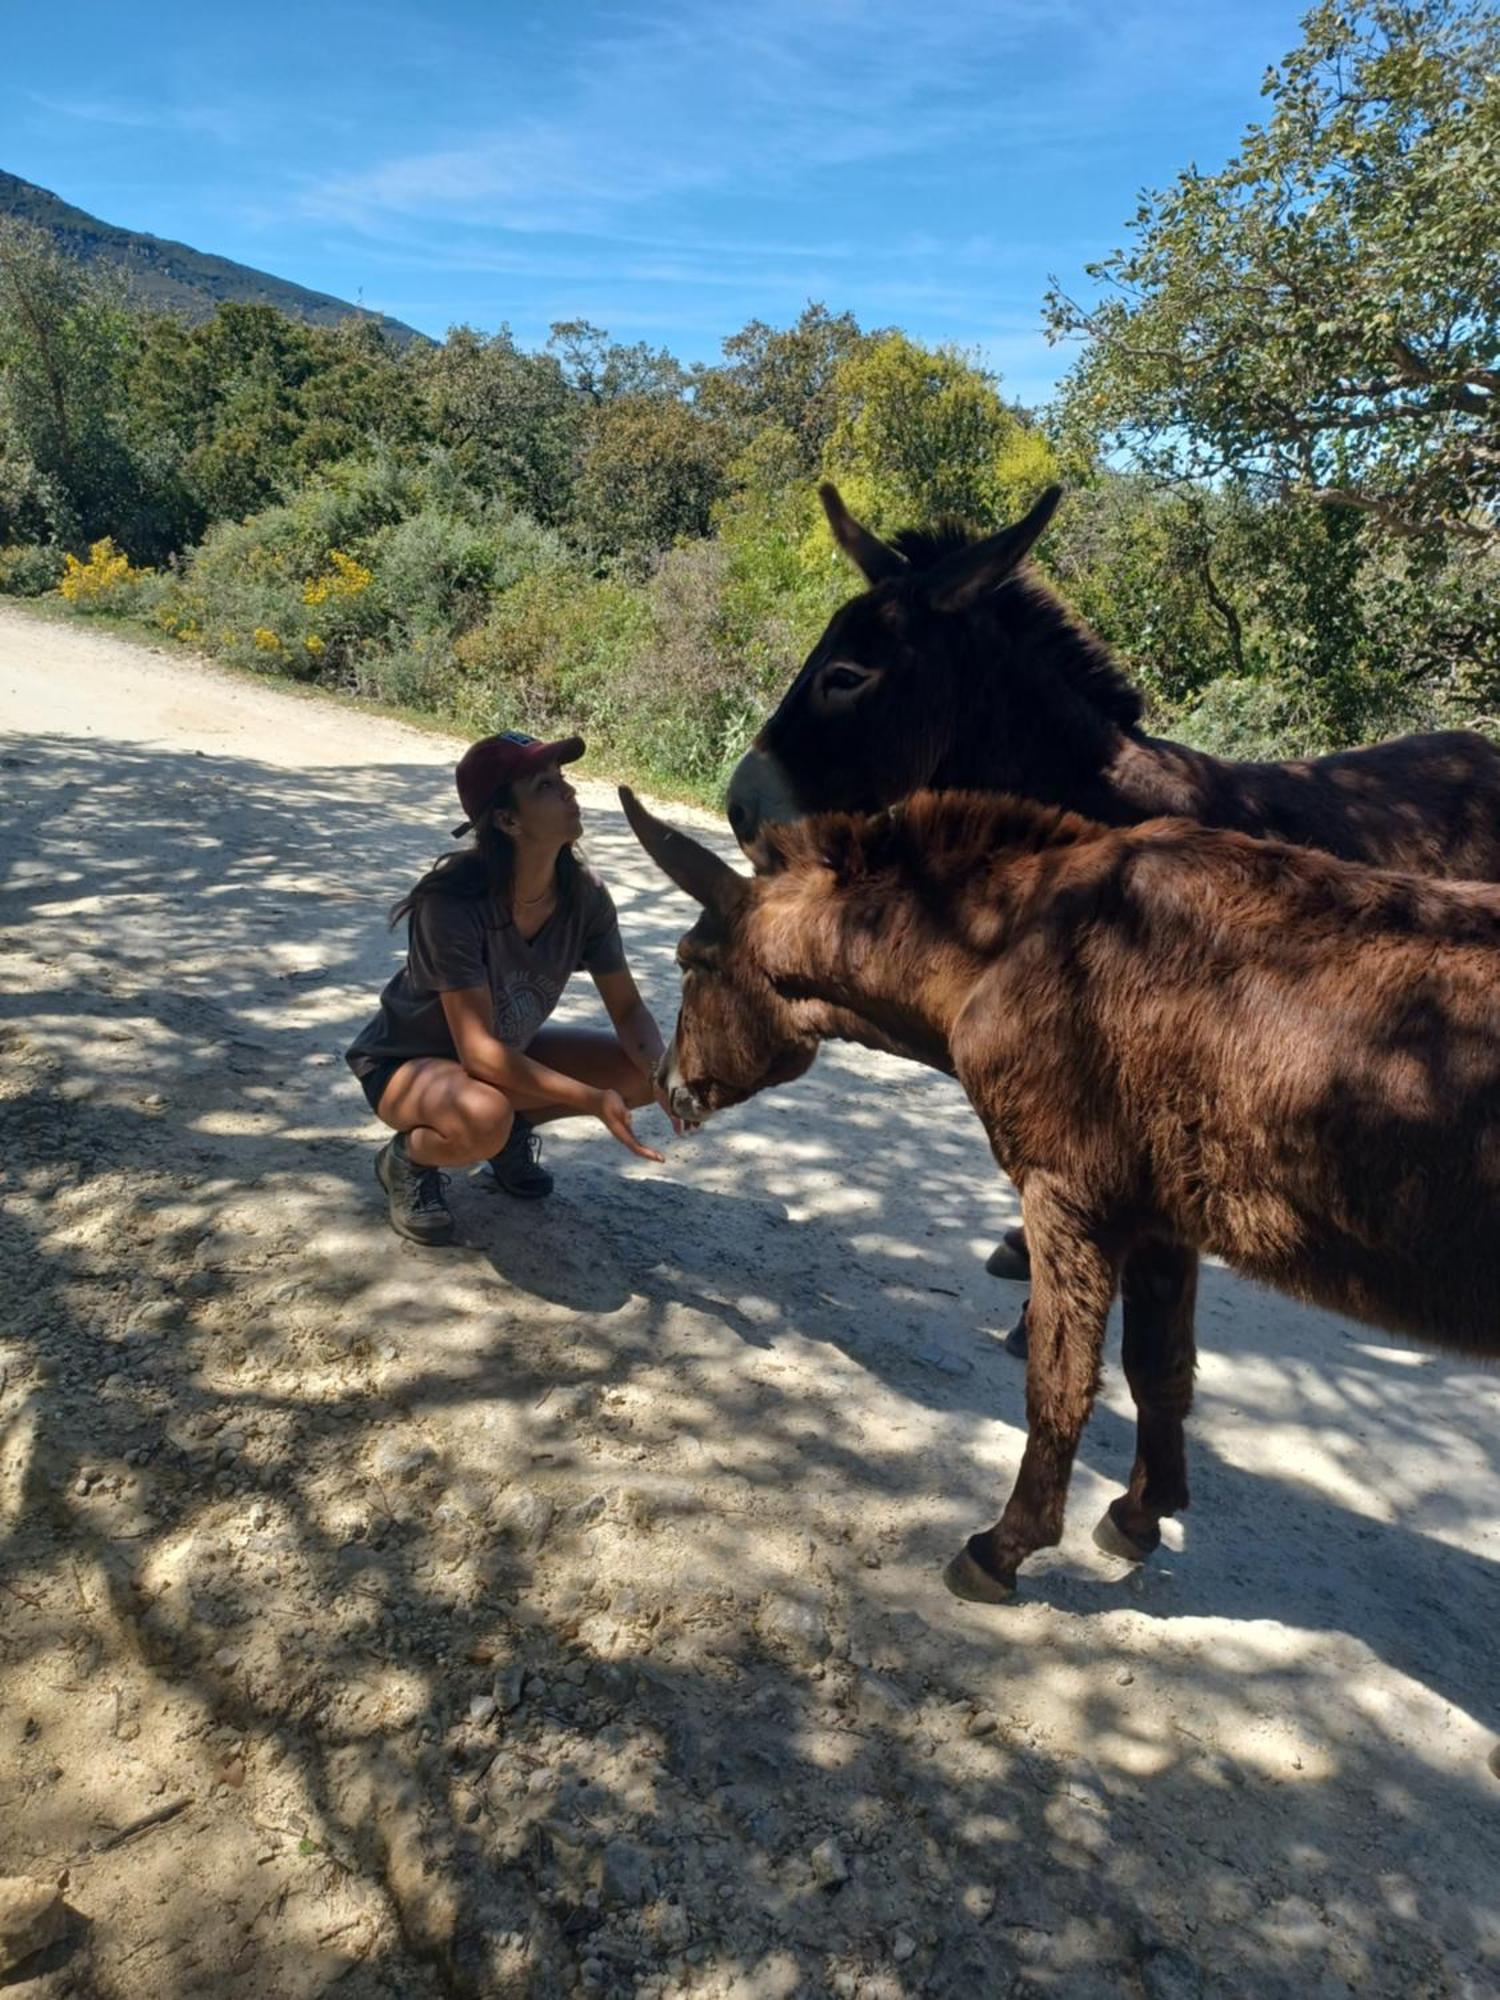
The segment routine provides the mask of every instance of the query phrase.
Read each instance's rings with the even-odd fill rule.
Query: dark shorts
[[[357,1078],[372,1111],[378,1115],[379,1102],[393,1075],[409,1058],[377,1062],[370,1070]]]

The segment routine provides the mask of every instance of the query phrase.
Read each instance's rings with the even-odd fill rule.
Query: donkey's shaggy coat
[[[1062,496],[1051,487],[1021,522],[982,539],[954,526],[881,540],[851,516],[833,486],[821,491],[834,536],[871,585],[836,614],[730,781],[730,822],[752,858],[763,854],[766,824],[821,810],[875,810],[923,788],[1012,792],[1120,827],[1168,814],[1288,841],[1352,859],[1444,878],[1500,881],[1500,749],[1463,730],[1407,737],[1316,759],[1266,763],[1222,760],[1142,730],[1142,700],[1102,642],[1074,617],[1026,559]]]
[[[742,844],[754,855],[764,823],[826,810],[877,810],[921,789],[1007,791],[1119,826],[1169,814],[1308,846],[1356,860],[1454,879],[1500,880],[1500,749],[1467,731],[1415,735],[1315,759],[1274,762],[1226,761],[1142,730],[1143,701],[1104,644],[1077,619],[1025,559],[1062,496],[1052,487],[1020,523],[982,539],[958,529],[900,535],[887,545],[850,517],[834,487],[822,492],[835,536],[871,585],[838,611],[730,781],[729,818]]]
[[[1444,1346],[1500,1356],[1500,888],[1433,882],[1170,818],[1111,829],[1062,811],[989,795],[924,795],[873,819],[829,815],[772,831],[767,873],[749,881],[624,797],[634,828],[657,862],[705,908],[679,948],[685,990],[667,1075],[676,1110],[693,1119],[802,1072],[826,1036],[862,1039],[953,1071],[983,1122],[997,1161],[1020,1187],[1034,1270],[1026,1454],[1003,1518],[954,1558],[947,1580],[961,1595],[1003,1600],[1025,1556],[1060,1539],[1070,1465],[1096,1390],[1105,1319],[1117,1287],[1124,1294],[1124,1368],[1139,1412],[1138,1453],[1129,1488],[1100,1526],[1105,1546],[1138,1558],[1157,1546],[1160,1518],[1187,1505],[1182,1429],[1192,1384],[1194,1275],[1201,1250],[1278,1289]]]

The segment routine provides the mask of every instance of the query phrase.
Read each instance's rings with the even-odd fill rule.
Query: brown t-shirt
[[[407,962],[382,991],[378,1013],[345,1053],[350,1066],[361,1078],[383,1065],[425,1056],[458,1057],[440,999],[443,992],[488,985],[491,994],[495,1035],[508,1046],[522,1051],[553,1011],[572,972],[582,968],[597,976],[621,970],[626,964],[613,901],[600,877],[581,867],[571,908],[558,908],[531,941],[520,936],[508,908],[493,899],[428,894],[410,916]]]

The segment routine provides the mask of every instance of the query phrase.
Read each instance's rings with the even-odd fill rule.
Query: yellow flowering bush
[[[188,644],[199,636],[200,629],[192,606],[188,604],[180,587],[174,583],[169,585],[152,611],[151,616],[154,623],[171,637]]]
[[[281,639],[276,632],[262,625],[256,627],[253,633],[253,642],[258,651],[274,654],[279,654],[283,649]]]
[[[332,549],[329,555],[329,568],[322,574],[308,579],[303,588],[303,603],[308,606],[319,606],[333,599],[358,597],[373,583],[373,572],[343,551]]]
[[[116,548],[112,538],[106,537],[92,544],[87,563],[70,553],[65,556],[63,576],[57,586],[60,595],[76,608],[105,610],[129,608],[135,600],[140,586],[154,574],[150,569],[132,567],[127,555]]]
[[[387,621],[383,589],[377,585],[376,570],[336,545],[328,550],[323,567],[304,579],[294,619],[283,616],[278,620],[288,652],[282,656],[295,671],[339,684],[354,685],[360,654],[375,641]]]

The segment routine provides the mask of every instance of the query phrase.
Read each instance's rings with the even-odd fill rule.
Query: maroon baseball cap
[[[500,789],[551,765],[573,762],[584,756],[585,741],[577,735],[553,741],[542,741],[520,732],[508,731],[478,741],[467,750],[455,769],[455,786],[467,819],[452,830],[455,839],[469,831],[482,817]]]

